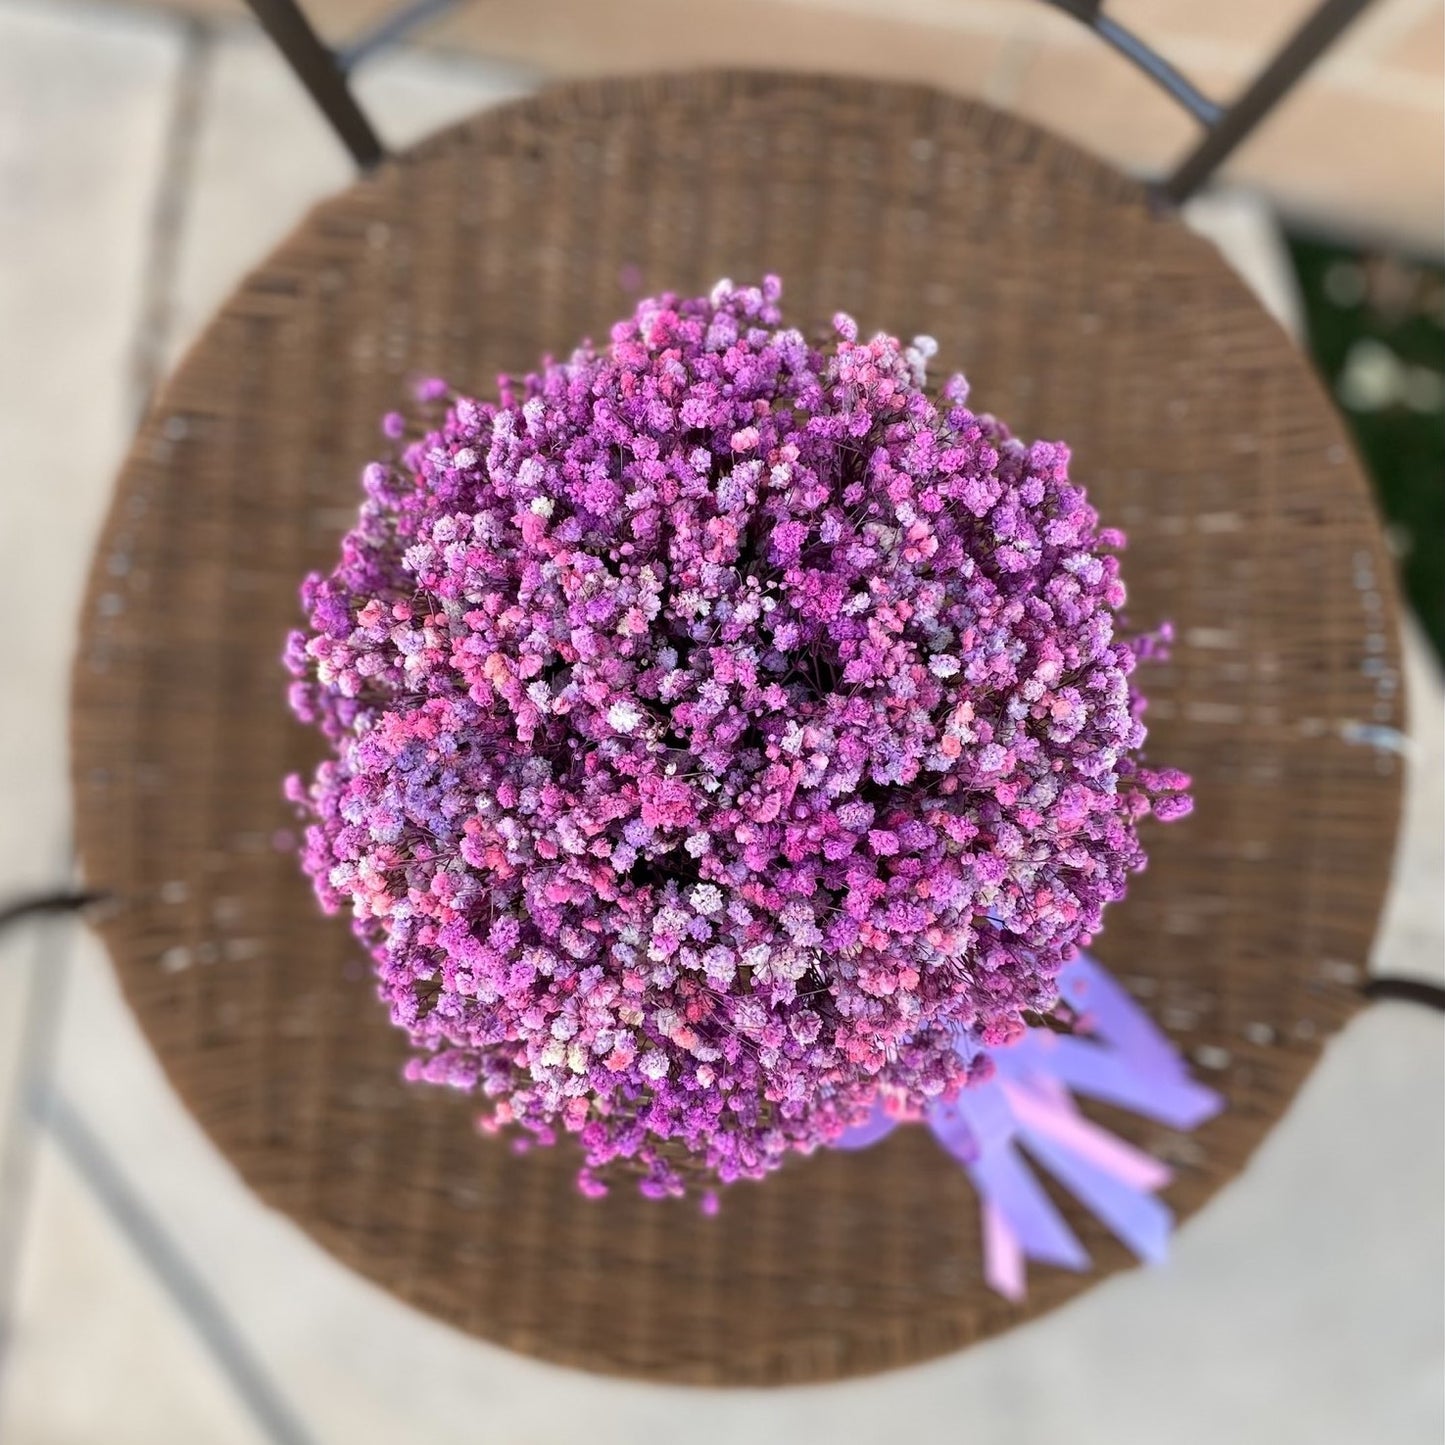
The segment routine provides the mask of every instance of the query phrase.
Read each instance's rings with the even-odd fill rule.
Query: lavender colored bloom
[[[968,411],[961,377],[932,399],[924,384],[931,341],[861,340],[844,315],[822,348],[783,325],[773,278],[757,289],[720,283],[709,298],[645,300],[600,351],[587,346],[518,383],[503,378],[497,403],[456,397],[439,428],[364,474],[361,511],[334,571],[304,584],[309,627],[287,643],[293,709],[325,735],[335,755],[287,790],[309,821],[301,859],[325,908],[350,908],[394,1019],[416,1046],[409,1076],[477,1092],[489,1127],[517,1125],[544,1143],[566,1130],[580,1139],[589,1194],[619,1167],[640,1174],[645,1194],[681,1193],[685,1172],[722,1182],[761,1175],[862,1120],[881,1088],[905,1115],[967,1083],[955,1037],[1000,1045],[1057,1002],[1056,976],[1144,862],[1137,823],[1187,811],[1184,774],[1141,768],[1142,702],[1130,675],[1168,639],[1120,637],[1119,534],[1101,531],[1058,443],[1021,444],[995,419]]]

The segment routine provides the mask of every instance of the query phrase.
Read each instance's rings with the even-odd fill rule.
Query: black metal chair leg
[[[386,152],[372,126],[355,101],[336,57],[321,41],[294,0],[246,0],[257,19],[283,55],[361,169],[371,169],[383,159]]]
[[[1171,205],[1179,206],[1203,185],[1336,39],[1367,7],[1371,0],[1324,0],[1241,96],[1225,109],[1219,121],[1208,129],[1200,143],[1156,190]]]

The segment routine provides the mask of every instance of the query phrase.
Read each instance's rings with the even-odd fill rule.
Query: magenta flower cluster
[[[303,862],[328,910],[352,909],[393,1017],[417,1046],[410,1076],[479,1091],[491,1126],[516,1124],[546,1142],[565,1129],[581,1139],[584,1189],[600,1192],[610,1165],[636,1171],[647,1194],[678,1193],[689,1174],[723,1182],[759,1176],[858,1122],[882,1088],[905,1113],[966,1083],[958,1035],[998,1046],[1056,1003],[1055,976],[1144,863],[1137,823],[1187,812],[1186,777],[1139,766],[1142,702],[1129,676],[1160,639],[1120,638],[1119,533],[1100,529],[1057,443],[1020,444],[996,420],[970,412],[959,376],[933,400],[924,386],[931,341],[864,340],[841,314],[824,345],[783,324],[772,278],[759,289],[720,283],[709,298],[645,300],[600,351],[587,346],[483,402],[456,395],[439,428],[364,472],[365,501],[334,572],[303,587],[310,627],[288,643],[294,711],[323,732],[335,755],[288,791],[309,819]]]

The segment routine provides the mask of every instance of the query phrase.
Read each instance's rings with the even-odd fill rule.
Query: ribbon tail
[[[1124,1182],[1046,1136],[1028,1130],[1024,1138],[1030,1152],[1138,1257],[1153,1265],[1164,1261],[1173,1220],[1171,1212],[1159,1199]]]
[[[1125,1054],[1142,1069],[1153,1073],[1182,1077],[1188,1072],[1174,1045],[1122,985],[1090,957],[1081,955],[1069,964],[1059,979],[1061,994],[1068,1003],[1088,1018],[1096,1035]]]
[[[1021,1242],[1001,1209],[985,1198],[982,1208],[982,1222],[984,1249],[984,1272],[986,1283],[997,1293],[1014,1303],[1020,1303],[1026,1296],[1026,1268],[1024,1251]]]
[[[1031,1089],[1005,1082],[1002,1087],[1021,1128],[1049,1140],[1129,1187],[1145,1191],[1159,1190],[1171,1182],[1172,1175],[1167,1166],[1078,1113],[1067,1100],[1035,1095]]]
[[[1047,1070],[1075,1091],[1128,1110],[1180,1130],[1191,1130],[1221,1110],[1224,1101],[1218,1093],[1177,1072],[1158,1074],[1139,1070],[1124,1059],[1083,1039],[1062,1036],[1054,1040],[1047,1058]]]
[[[967,1166],[968,1172],[986,1207],[996,1209],[1017,1239],[1026,1257],[1080,1272],[1088,1268],[1089,1256],[1016,1150],[1009,1144],[987,1151]]]

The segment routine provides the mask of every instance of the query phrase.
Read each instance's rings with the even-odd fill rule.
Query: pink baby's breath
[[[681,1157],[718,1182],[759,1176],[862,1119],[881,1088],[905,1115],[967,1083],[957,1035],[1000,1045],[1057,1002],[1056,976],[1144,862],[1137,822],[1187,812],[1184,775],[1140,768],[1142,702],[1130,674],[1163,641],[1120,637],[1119,534],[1101,532],[1059,444],[1016,442],[997,420],[968,411],[961,377],[931,400],[923,373],[932,342],[862,341],[845,315],[823,347],[784,326],[774,278],[757,289],[721,283],[707,299],[647,299],[610,339],[502,389],[498,403],[456,397],[441,427],[363,474],[365,500],[334,572],[305,582],[309,629],[291,636],[292,705],[334,748],[311,780],[287,785],[309,823],[302,860],[328,910],[351,909],[394,1019],[416,1046],[410,1076],[479,1092],[490,1128],[516,1124],[544,1143],[564,1130],[580,1137],[588,1193],[622,1160],[654,1196],[682,1190]]]

